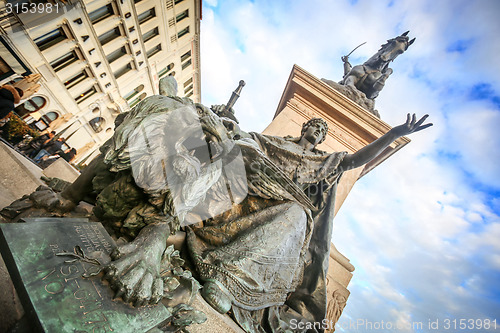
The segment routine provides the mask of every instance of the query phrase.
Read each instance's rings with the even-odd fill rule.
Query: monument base
[[[93,253],[97,251],[109,252],[115,243],[98,222],[84,222],[80,219],[62,218],[29,218],[27,223],[0,224],[0,247],[6,263],[0,259],[0,332],[15,332],[19,333],[36,332],[90,332],[96,329],[112,329],[116,332],[162,332],[154,326],[171,316],[169,309],[161,304],[134,308],[120,300],[113,300],[111,289],[97,277],[85,278],[81,274],[95,271],[95,265],[77,261],[71,262],[71,257],[58,256],[57,253],[70,251],[77,245],[86,252]],[[223,315],[214,310],[197,292],[191,305],[207,315],[206,323],[190,325],[188,331],[195,333],[244,332],[227,314]],[[184,235],[180,232],[171,242],[178,246]],[[19,299],[16,289],[21,296]]]
[[[37,222],[1,224],[0,249],[32,330],[36,332],[78,332],[109,331],[136,333],[147,331],[171,317],[171,311],[161,304],[136,308],[120,300],[114,300],[111,288],[96,275],[109,258],[109,254],[115,246],[114,242],[99,222],[77,222],[54,218],[44,218]]]

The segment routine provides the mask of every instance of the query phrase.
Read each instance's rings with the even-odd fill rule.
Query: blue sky
[[[324,0],[282,1],[205,0],[201,27],[202,101],[205,105],[226,103],[241,78],[247,83],[235,108],[244,130],[261,132],[271,121],[293,65],[297,64],[317,77],[340,80],[343,70],[340,58],[359,44],[366,41],[350,58],[352,65],[361,63],[374,54],[385,40],[410,29],[410,37],[418,40],[392,64],[394,72],[375,103],[383,120],[394,126],[404,121],[406,113],[429,114],[434,127],[411,136],[411,143],[356,184],[334,221],[334,242],[337,248],[350,259],[356,268],[349,288],[351,293],[340,324],[346,325],[356,320],[391,323],[406,327],[398,332],[443,332],[445,320],[463,319],[496,320],[500,327],[500,121],[500,36],[500,1],[425,0],[417,1]],[[338,331],[359,332],[375,331],[362,326]],[[429,321],[439,320],[440,330],[428,329]],[[478,333],[481,329],[450,330]],[[423,329],[407,327],[422,322]]]

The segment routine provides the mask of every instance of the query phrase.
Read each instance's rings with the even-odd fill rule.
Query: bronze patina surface
[[[163,304],[145,307],[136,308],[119,300],[113,300],[113,294],[108,285],[103,283],[99,276],[89,276],[101,269],[96,262],[78,260],[74,260],[80,251],[90,257],[96,259],[104,265],[115,244],[99,222],[75,222],[62,219],[44,219],[38,222],[35,217],[30,223],[0,224],[2,253],[26,311],[31,317],[32,328],[38,327],[40,332],[105,332],[109,331],[134,333],[146,331],[170,317],[171,313]],[[70,255],[61,256],[62,253],[74,253],[74,257]]]

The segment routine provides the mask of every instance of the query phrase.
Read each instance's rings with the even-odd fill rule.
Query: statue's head
[[[303,124],[301,132],[301,137],[303,137],[310,142],[316,145],[322,143],[326,138],[328,127],[327,123],[323,119],[319,118],[313,118]]]
[[[161,79],[159,85],[159,91],[160,95],[167,96],[177,96],[178,88],[177,82],[175,78],[172,76],[168,76],[166,77]]]

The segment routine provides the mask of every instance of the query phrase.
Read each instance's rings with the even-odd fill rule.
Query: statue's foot
[[[204,285],[201,291],[201,294],[206,301],[216,310],[220,313],[223,314],[227,313],[231,308],[232,302],[232,297],[225,287],[219,286],[216,282],[208,281]]]

